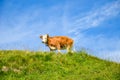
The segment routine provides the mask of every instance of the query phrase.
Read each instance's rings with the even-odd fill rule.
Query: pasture
[[[108,61],[99,59],[99,58],[89,55],[84,51],[76,52],[73,54],[57,54],[53,52],[33,52],[29,51],[11,50],[1,50],[0,53],[0,80],[120,80],[120,64],[118,63]]]

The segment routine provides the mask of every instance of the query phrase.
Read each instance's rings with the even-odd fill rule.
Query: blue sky
[[[48,50],[48,48],[42,44],[40,38],[39,40],[39,36],[42,34],[49,34],[50,36],[61,35],[69,36],[75,40],[75,46],[76,50],[79,50],[83,48],[87,49],[88,52],[92,55],[94,55],[104,59],[108,59],[114,61],[120,62],[120,0],[0,0],[0,49],[12,49],[33,50]]]

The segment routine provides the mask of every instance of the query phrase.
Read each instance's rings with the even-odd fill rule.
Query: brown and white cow
[[[59,53],[61,49],[62,50],[67,49],[67,52],[71,52],[72,46],[73,48],[73,43],[74,41],[70,38],[66,36],[57,36],[51,37],[47,34],[43,35],[41,35],[40,38],[42,39],[42,43],[44,43],[49,47],[50,51],[58,50]]]

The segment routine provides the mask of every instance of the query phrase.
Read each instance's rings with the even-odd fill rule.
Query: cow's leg
[[[72,48],[72,46],[67,46],[67,53],[73,53]]]
[[[61,48],[59,43],[57,46],[58,53],[61,53],[61,50],[60,52]]]
[[[67,53],[71,52],[70,46],[68,46],[67,49]]]

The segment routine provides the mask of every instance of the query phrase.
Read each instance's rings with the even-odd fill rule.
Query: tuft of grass
[[[0,80],[120,80],[120,64],[118,63],[102,60],[93,56],[88,55],[85,51],[75,52],[71,55],[72,54],[57,54],[53,52],[32,52],[28,51],[12,50],[1,50],[0,53]]]

